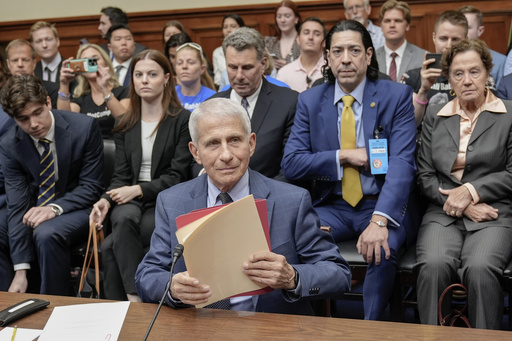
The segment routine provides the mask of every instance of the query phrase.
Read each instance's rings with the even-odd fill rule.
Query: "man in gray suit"
[[[376,54],[380,72],[384,73],[390,76],[392,80],[396,82],[401,80],[403,74],[412,69],[421,68],[426,51],[406,41],[406,34],[409,30],[411,19],[411,12],[408,4],[404,1],[388,0],[381,8],[379,15],[381,26],[385,39],[385,44],[376,50]]]
[[[222,45],[226,58],[227,71],[231,88],[214,95],[212,97],[228,98],[243,106],[251,120],[252,131],[258,135],[258,142],[254,154],[250,162],[250,167],[266,176],[282,181],[286,181],[280,166],[286,144],[293,124],[296,108],[298,92],[269,83],[263,76],[267,61],[265,54],[265,44],[262,35],[252,28],[242,27],[233,32],[226,37]]]

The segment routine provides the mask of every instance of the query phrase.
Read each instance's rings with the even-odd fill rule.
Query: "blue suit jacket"
[[[256,199],[266,199],[269,219],[271,247],[272,252],[283,255],[299,274],[302,288],[301,297],[319,298],[339,296],[350,287],[350,272],[347,264],[341,257],[337,248],[329,234],[320,230],[318,217],[312,207],[309,195],[305,189],[270,179],[254,171],[249,170],[249,183],[250,191]],[[177,185],[160,193],[157,199],[155,228],[151,241],[151,248],[139,266],[136,275],[136,284],[138,293],[144,302],[159,302],[168,281],[173,248],[177,245],[175,218],[196,209],[205,208],[207,204],[207,176],[204,175],[190,181]],[[306,300],[290,301],[286,294],[279,290],[275,290],[269,293],[259,296],[256,311],[280,313],[312,314],[311,306]],[[176,263],[175,274],[186,270],[183,258]]]
[[[376,130],[380,131],[379,136],[388,140],[388,155],[389,165],[387,175],[374,175],[380,193],[375,210],[387,214],[400,224],[404,217],[415,175],[416,168],[414,155],[416,130],[412,100],[412,91],[408,86],[381,79],[374,81],[367,80],[363,98],[363,130],[368,154],[369,139],[373,139]],[[285,153],[281,166],[286,177],[291,180],[316,180],[316,192],[313,199],[315,204],[320,203],[331,193],[337,184],[336,150],[340,149],[338,137],[338,116],[337,107],[334,103],[334,84],[326,83],[300,93],[294,125],[285,149]]]
[[[501,80],[498,90],[497,96],[502,99],[511,100],[512,100],[512,74],[511,74],[504,76]]]
[[[58,174],[59,178],[56,184],[56,198],[54,203],[59,205],[65,213],[90,207],[98,200],[103,188],[102,180],[103,170],[103,142],[98,124],[95,120],[85,115],[56,110],[51,110],[55,118],[55,139],[58,162]],[[25,213],[36,204],[38,195],[39,163],[40,156],[30,136],[23,131],[18,125],[14,125],[0,140],[0,162],[5,180],[5,187],[7,198],[9,240],[13,264],[27,263],[33,260],[31,251],[32,241],[32,230],[22,223],[22,219]]]

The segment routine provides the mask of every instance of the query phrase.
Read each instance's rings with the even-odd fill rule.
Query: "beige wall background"
[[[0,22],[16,21],[23,20],[33,20],[51,18],[81,16],[98,14],[103,7],[110,6],[118,7],[129,13],[138,12],[200,8],[272,3],[277,3],[280,1],[270,0],[214,0],[194,0],[190,1],[178,0],[113,0],[109,1],[101,0],[17,0],[13,1],[1,0]],[[296,2],[307,1],[305,0],[293,0]]]

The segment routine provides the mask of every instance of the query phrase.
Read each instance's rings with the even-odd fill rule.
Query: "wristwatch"
[[[111,92],[106,96],[104,98],[105,103],[106,103],[112,99],[113,95],[113,93]]]
[[[49,206],[53,212],[56,216],[60,216],[61,214],[61,213],[59,209],[59,208],[53,205],[49,205]]]
[[[387,224],[386,223],[382,221],[378,221],[370,220],[370,223],[374,223],[380,227],[387,227]]]

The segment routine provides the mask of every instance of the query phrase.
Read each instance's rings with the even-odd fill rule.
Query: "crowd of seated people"
[[[162,53],[136,43],[125,12],[115,7],[102,8],[98,30],[106,44],[81,44],[73,57],[61,56],[56,25],[38,20],[29,31],[30,41],[15,38],[0,57],[0,291],[76,295],[70,283],[70,248],[86,240],[89,225],[111,232],[101,244],[104,298],[119,300],[158,302],[167,283],[171,286],[164,302],[177,309],[206,302],[210,294],[208,285],[188,276],[184,262],[178,263],[179,273],[169,282],[170,257],[175,244],[176,215],[237,200],[250,193],[270,203],[271,251],[254,255],[242,270],[255,282],[270,285],[276,292],[219,301],[207,307],[276,312],[311,313],[308,299],[337,298],[350,288],[350,273],[335,244],[352,239],[368,267],[362,288],[364,319],[383,320],[393,292],[398,260],[402,248],[415,248],[419,322],[437,325],[439,296],[447,286],[458,281],[467,286],[468,318],[475,328],[501,329],[504,299],[501,287],[503,271],[512,257],[512,152],[512,123],[508,115],[512,109],[512,75],[507,75],[506,57],[488,48],[480,38],[484,30],[482,12],[472,5],[445,11],[437,17],[432,35],[436,56],[428,57],[424,46],[415,46],[405,39],[411,23],[411,10],[406,1],[388,0],[379,9],[380,28],[368,19],[372,9],[369,0],[343,0],[345,19],[328,30],[320,17],[302,18],[294,1],[284,0],[275,7],[275,36],[265,37],[235,13],[225,15],[222,22],[223,43],[213,53],[213,70],[202,47],[194,41],[180,22],[172,19],[162,29]],[[115,165],[111,183],[102,184],[104,139],[115,141]],[[75,69],[74,59],[96,60],[93,71]],[[451,308],[447,300],[441,310],[447,314]],[[328,225],[330,234],[319,229]]]

